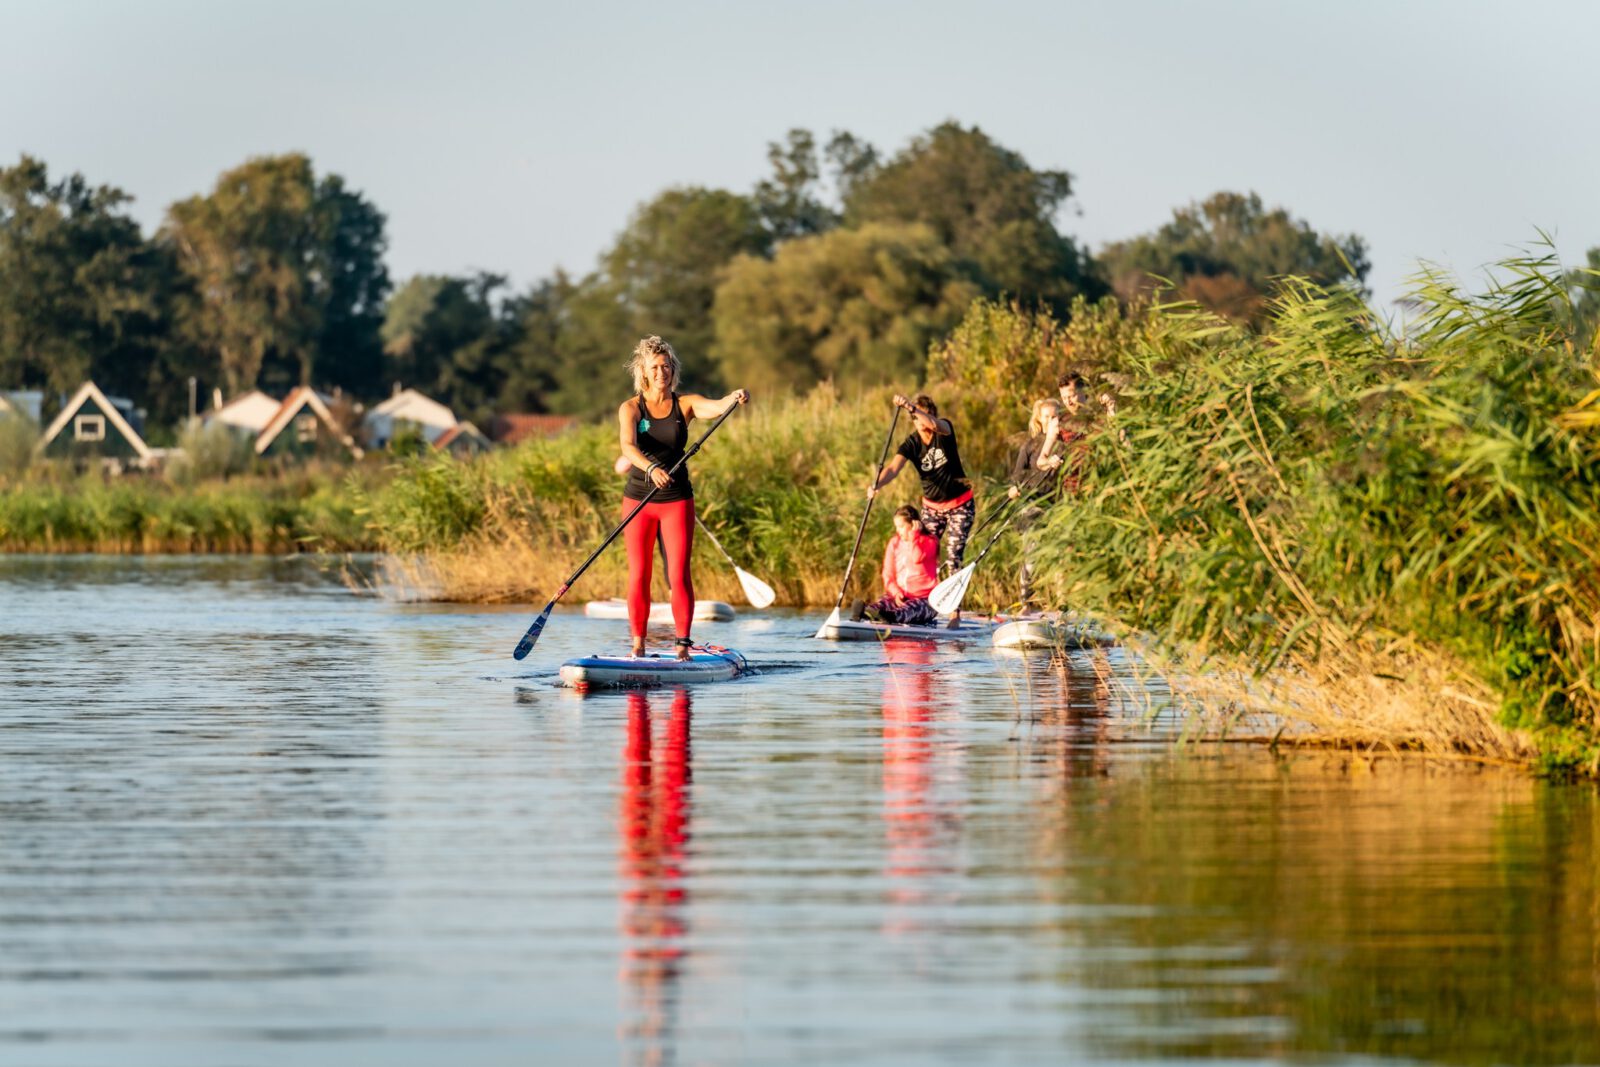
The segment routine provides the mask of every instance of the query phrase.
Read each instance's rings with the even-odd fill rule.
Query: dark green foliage
[[[222,175],[212,193],[172,204],[162,236],[188,281],[180,322],[185,338],[214,361],[214,376],[230,395],[257,386],[280,394],[295,384],[344,384],[341,377],[371,375],[376,363],[377,331],[389,283],[382,261],[385,243],[382,215],[334,175],[317,180],[309,159],[299,153],[254,159]],[[327,352],[327,366],[316,363]]]
[[[872,222],[917,223],[929,226],[966,275],[988,296],[1008,295],[1031,303],[1046,302],[1064,311],[1075,295],[1097,296],[1102,291],[1085,254],[1055,227],[1055,216],[1072,194],[1072,178],[1066,171],[1033,169],[1021,155],[997,144],[977,127],[966,128],[950,121],[913,140],[907,148],[881,165],[851,139],[835,142],[851,173],[844,192],[844,215],[847,225],[857,226]]]
[[[1138,302],[1170,285],[1179,296],[1239,323],[1258,323],[1268,312],[1268,298],[1278,279],[1293,275],[1324,286],[1347,282],[1362,284],[1370,267],[1364,240],[1354,235],[1335,237],[1318,234],[1305,221],[1293,219],[1283,207],[1267,210],[1258,195],[1219,191],[1203,202],[1174,210],[1173,219],[1153,233],[1110,245],[1100,254],[1104,269],[1118,295],[1126,302]]]
[[[0,387],[43,389],[47,395],[46,415],[52,414],[58,397],[72,394],[86,379],[95,378],[107,393],[144,397],[162,350],[165,268],[161,255],[144,240],[136,222],[124,212],[130,197],[111,186],[92,186],[79,174],[51,183],[44,163],[24,155],[14,167],[0,168]]]
[[[852,389],[889,382],[915,382],[920,376],[928,345],[957,322],[978,288],[953,268],[951,254],[927,226],[871,224],[785,242],[770,260],[747,256],[732,263],[717,294],[715,354],[726,382],[761,390],[804,390],[825,379]]]
[[[786,143],[769,143],[768,156],[774,175],[757,183],[753,196],[761,217],[775,241],[821,233],[834,227],[839,221],[837,214],[821,201],[819,187],[821,171],[813,135],[803,128],[789,131]]]
[[[1578,343],[1586,350],[1600,352],[1600,247],[1588,249],[1585,267],[1567,272],[1565,279],[1572,301],[1574,329]]]
[[[521,332],[516,308],[498,295],[506,284],[502,276],[483,273],[466,278],[419,275],[405,284],[391,301],[382,330],[385,358],[384,370],[387,381],[413,387],[430,396],[447,400],[461,417],[486,422],[502,392],[509,351]]]

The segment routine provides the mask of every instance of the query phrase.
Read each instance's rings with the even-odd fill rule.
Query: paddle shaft
[[[860,521],[839,594],[833,611],[838,611],[849,588],[850,581],[876,494],[875,492],[869,497]],[[895,431],[897,427],[900,410],[898,405],[894,411],[889,430],[873,478],[873,486],[876,487],[892,447]]]
[[[737,568],[737,564],[727,552],[696,513],[695,520],[697,525],[728,564]]]

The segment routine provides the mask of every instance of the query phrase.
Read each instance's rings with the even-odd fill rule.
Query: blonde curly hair
[[[651,356],[662,355],[668,359],[672,377],[668,392],[677,390],[681,374],[681,363],[672,346],[656,334],[640,340],[636,346],[628,366],[632,375],[636,392],[642,394],[646,388],[646,362]]]

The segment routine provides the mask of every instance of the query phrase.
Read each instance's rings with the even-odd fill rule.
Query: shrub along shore
[[[360,551],[376,547],[375,535],[357,512],[358,496],[348,475],[304,472],[286,477],[251,476],[186,485],[138,476],[106,480],[94,475],[67,481],[35,479],[0,487],[0,551],[15,553],[271,553]]]

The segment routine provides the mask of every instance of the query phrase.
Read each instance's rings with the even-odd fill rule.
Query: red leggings
[[[628,609],[631,636],[644,638],[649,616],[655,547],[659,531],[664,546],[675,628],[677,637],[689,637],[695,601],[690,565],[694,526],[694,502],[690,499],[666,503],[648,503],[627,527],[624,533],[629,564]],[[624,518],[637,506],[638,502],[624,498],[622,510]]]

